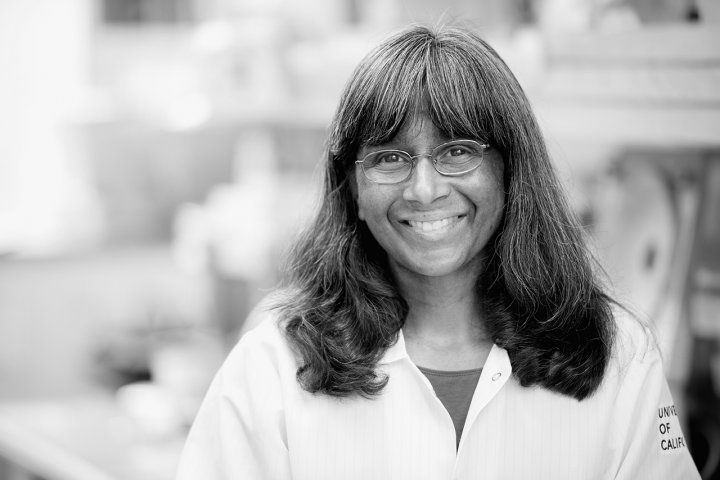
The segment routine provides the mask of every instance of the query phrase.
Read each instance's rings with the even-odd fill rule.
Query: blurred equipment
[[[677,288],[685,283],[681,278],[673,281],[672,272],[678,270],[676,255],[679,244],[688,243],[678,233],[687,231],[687,226],[679,229],[681,216],[677,210],[667,180],[652,158],[643,158],[634,152],[627,152],[615,160],[607,172],[597,176],[593,185],[591,223],[592,233],[615,288],[620,292],[632,292],[632,306],[658,323],[658,315],[670,309],[677,316],[680,301],[674,300],[681,294]],[[663,337],[675,338],[672,333]],[[673,308],[667,303],[677,303]]]
[[[693,452],[697,463],[702,466],[701,473],[704,479],[720,480],[720,149],[703,155],[701,174],[698,180],[700,194],[692,257],[687,283],[687,307],[695,337],[691,372],[688,384],[690,439],[694,447]]]

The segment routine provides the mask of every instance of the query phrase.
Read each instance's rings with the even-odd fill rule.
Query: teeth
[[[435,221],[424,222],[420,221],[415,221],[411,220],[408,222],[412,228],[424,232],[430,232],[439,230],[444,228],[450,225],[458,217],[450,217]]]

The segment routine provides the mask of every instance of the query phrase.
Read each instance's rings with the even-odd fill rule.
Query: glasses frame
[[[485,152],[491,145],[468,139],[456,139],[436,146],[430,153],[412,155],[405,151],[397,149],[387,149],[370,152],[361,159],[355,161],[355,163],[360,165],[366,179],[373,183],[385,185],[390,185],[402,183],[411,177],[418,159],[424,157],[428,157],[432,161],[433,167],[438,174],[445,176],[454,177],[464,175],[480,167],[485,157]],[[368,157],[383,153],[397,153],[410,158],[410,168],[406,176],[401,180],[389,182],[384,182],[371,179],[365,169],[365,161]],[[438,170],[438,161],[436,157],[440,150],[448,146],[460,142],[466,142],[474,144],[479,147],[482,155],[479,163],[471,168],[460,172],[455,172],[449,173]]]

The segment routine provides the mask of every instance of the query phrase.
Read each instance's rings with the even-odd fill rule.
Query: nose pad
[[[403,198],[408,201],[424,204],[429,204],[440,198],[447,196],[450,192],[450,188],[447,179],[435,170],[434,166],[430,157],[424,156],[417,159],[413,171],[403,192]]]

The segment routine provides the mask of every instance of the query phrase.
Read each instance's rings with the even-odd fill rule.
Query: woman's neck
[[[453,275],[438,277],[422,276],[395,266],[393,271],[399,289],[409,308],[403,331],[409,356],[415,363],[429,368],[452,369],[473,368],[482,364],[492,344],[487,338],[483,326],[483,315],[479,304],[476,287],[477,275],[466,274],[459,272]]]

